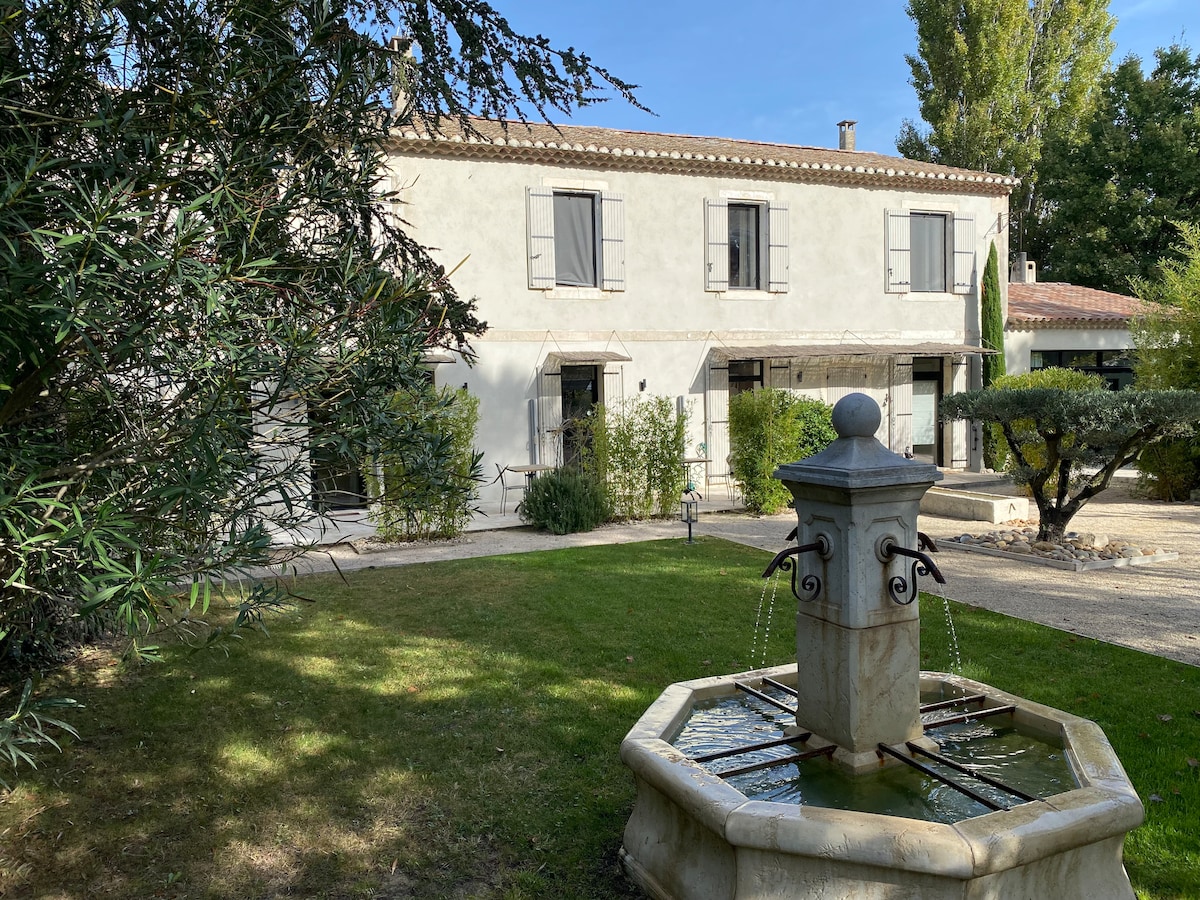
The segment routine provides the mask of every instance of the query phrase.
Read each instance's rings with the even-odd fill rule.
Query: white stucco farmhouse
[[[991,241],[1006,258],[1006,216],[1013,179],[853,150],[853,122],[841,123],[841,150],[679,135],[475,120],[476,135],[445,123],[439,135],[414,126],[398,130],[391,145],[389,183],[401,196],[396,210],[411,234],[448,268],[461,295],[475,297],[489,332],[475,344],[479,362],[471,368],[460,360],[435,366],[438,383],[465,386],[480,399],[479,445],[486,465],[558,464],[572,454],[571,434],[561,423],[589,407],[642,393],[671,396],[690,411],[689,455],[702,445],[711,479],[727,473],[729,395],[763,385],[784,388],[831,403],[852,390],[871,394],[885,411],[878,437],[890,447],[954,469],[977,466],[977,442],[965,424],[938,425],[934,411],[940,394],[977,385],[979,353],[979,277]]]

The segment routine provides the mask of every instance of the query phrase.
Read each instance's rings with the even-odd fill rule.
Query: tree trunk
[[[1051,508],[1047,510],[1043,510],[1040,517],[1037,540],[1058,543],[1062,544],[1067,526],[1071,519],[1073,514],[1064,514],[1059,510]]]

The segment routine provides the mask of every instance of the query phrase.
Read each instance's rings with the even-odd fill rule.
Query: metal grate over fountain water
[[[918,549],[917,516],[921,496],[941,476],[934,467],[894,455],[873,438],[881,416],[873,399],[854,393],[837,403],[832,421],[839,436],[824,452],[776,471],[797,500],[797,545],[779,554],[768,569],[790,569],[798,602],[795,665],[672,684],[646,712],[621,745],[622,758],[635,774],[637,800],[625,833],[621,859],[631,877],[656,898],[921,898],[1133,898],[1121,861],[1124,834],[1141,823],[1143,808],[1104,735],[1093,723],[1010,695],[963,677],[920,672],[918,603],[914,603],[917,576],[941,573]],[[942,822],[842,808],[750,798],[730,783],[731,776],[774,766],[832,766],[855,784],[890,766],[918,768],[979,802],[980,815]],[[1043,797],[1000,782],[943,756],[936,735],[952,719],[1001,720],[1061,747],[1075,788]],[[691,755],[671,745],[696,710],[739,695],[795,715],[780,736],[736,742],[728,749]],[[780,748],[781,756],[725,766],[770,747]],[[946,699],[922,706],[922,696]]]

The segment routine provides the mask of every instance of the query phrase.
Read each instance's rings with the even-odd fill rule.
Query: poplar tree
[[[1112,51],[1111,32],[1114,22],[1103,0],[909,0],[907,11],[917,26],[917,54],[906,56],[925,128],[906,120],[897,141],[897,149],[906,157],[1014,176],[1022,179],[1012,198],[1014,247],[1023,247],[1027,219],[1033,206],[1043,141],[1048,133],[1073,138],[1091,104]]]

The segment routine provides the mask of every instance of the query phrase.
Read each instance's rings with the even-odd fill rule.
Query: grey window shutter
[[[533,289],[552,289],[556,283],[554,232],[553,189],[530,186],[527,190],[527,243],[529,259],[529,287]]]
[[[705,226],[706,242],[705,265],[705,290],[722,292],[729,290],[729,238],[728,203],[724,200],[705,200]]]
[[[770,203],[769,208],[768,237],[769,244],[768,275],[768,290],[773,293],[786,293],[789,289],[789,268],[790,264],[789,243],[789,209],[786,203]]]
[[[893,293],[905,293],[911,289],[911,243],[909,213],[905,210],[888,209],[886,213],[886,291]]]
[[[954,294],[968,294],[972,292],[975,282],[975,249],[976,231],[974,214],[958,214],[953,217],[952,255],[953,259],[952,285]]]
[[[625,291],[624,209],[623,195],[607,193],[601,193],[601,239],[602,257],[601,286],[603,290],[614,291]]]

